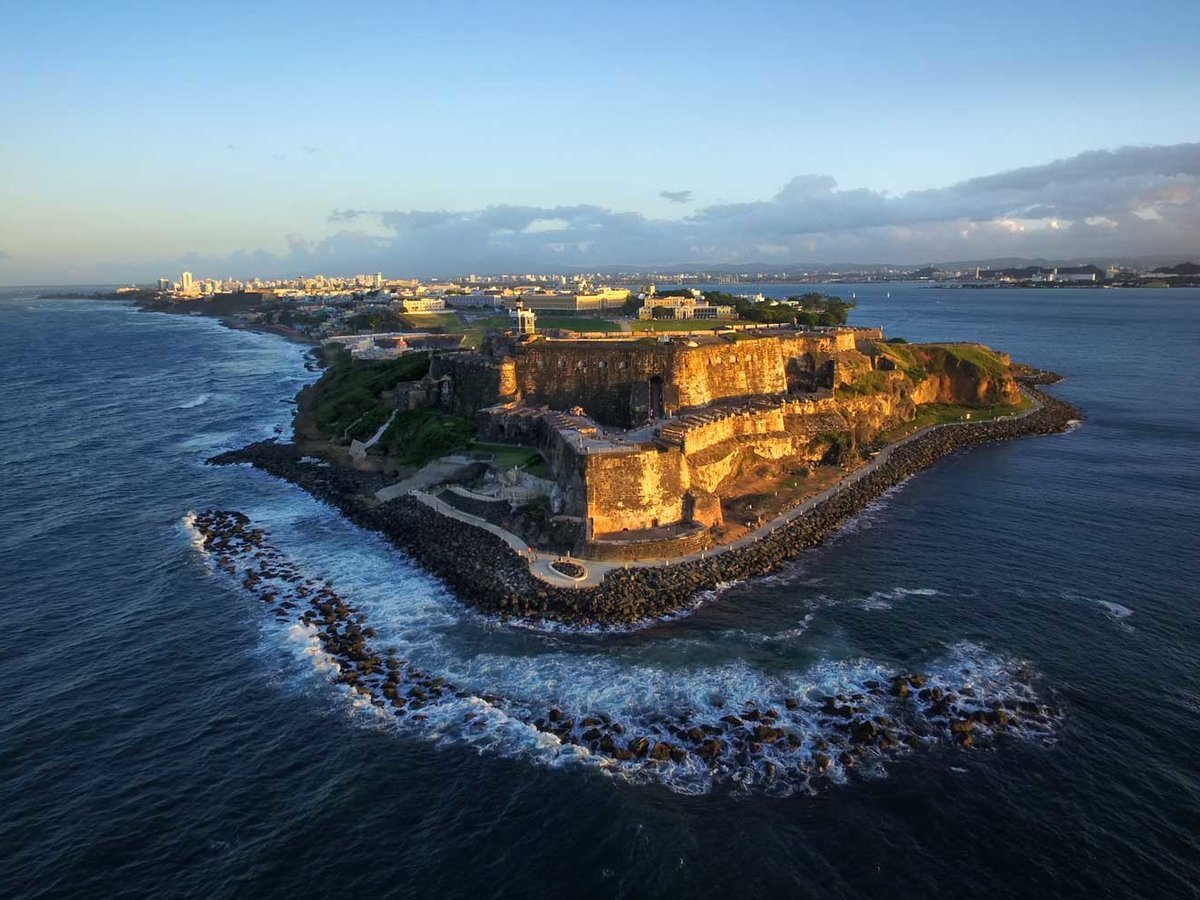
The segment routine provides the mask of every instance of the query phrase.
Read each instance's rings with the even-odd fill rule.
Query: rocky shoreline
[[[884,465],[851,484],[809,512],[749,546],[715,554],[703,559],[659,566],[612,570],[600,585],[588,588],[554,587],[531,574],[526,561],[495,534],[436,512],[415,498],[404,496],[382,503],[374,502],[362,473],[307,461],[296,446],[267,440],[211,458],[210,464],[248,463],[294,483],[338,509],[357,525],[378,531],[444,581],[460,600],[488,613],[538,620],[553,620],[576,626],[621,626],[668,615],[688,606],[696,595],[742,579],[768,574],[801,552],[819,544],[881,494],[948,455],[981,444],[1030,436],[1060,433],[1081,417],[1077,408],[1034,387],[1029,378],[1026,387],[1042,403],[1039,409],[1023,417],[936,428],[893,450]]]
[[[337,592],[333,582],[304,577],[294,563],[270,543],[267,533],[237,511],[210,510],[194,516],[190,522],[213,564],[265,604],[275,618],[333,663],[331,679],[396,722],[418,727],[432,717],[444,723],[451,717],[468,736],[514,720],[542,737],[539,746],[593,760],[634,777],[696,778],[750,785],[797,787],[812,792],[840,781],[857,768],[874,766],[897,754],[945,746],[964,748],[994,744],[1002,735],[1036,737],[1054,733],[1056,712],[1038,700],[1023,669],[1003,685],[991,685],[967,667],[940,674],[900,673],[869,678],[837,695],[761,697],[730,708],[717,700],[706,715],[665,711],[651,723],[622,722],[604,710],[572,709],[466,689],[399,656],[397,649],[376,647],[379,635],[366,616]]]

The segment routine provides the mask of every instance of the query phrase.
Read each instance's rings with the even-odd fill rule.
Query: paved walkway
[[[952,422],[926,426],[885,447],[864,465],[843,477],[838,483],[806,500],[767,523],[748,533],[736,541],[708,551],[708,555],[747,546],[811,510],[843,489],[855,483],[878,469],[888,461],[895,450],[939,428],[954,427],[967,427],[992,421],[1003,421],[1024,418],[1040,409],[1042,405],[1037,399],[1022,389],[1022,393],[1034,402],[1034,406],[1020,413],[979,422]],[[681,559],[701,558],[703,554],[694,554]]]
[[[512,549],[527,560],[532,573],[548,583],[559,586],[578,587],[593,587],[599,585],[606,574],[618,565],[609,563],[576,560],[588,571],[586,577],[578,580],[562,575],[550,568],[550,563],[563,557],[559,555],[536,550],[530,547],[520,538],[511,532],[481,518],[458,509],[446,503],[439,498],[420,490],[409,491],[411,496],[440,513],[488,531],[503,539]]]
[[[468,457],[456,456],[447,456],[429,463],[410,476],[375,492],[375,498],[382,502],[419,490],[423,490],[441,483],[453,477],[466,467],[478,461]]]
[[[598,586],[610,571],[619,568],[652,567],[694,561],[748,546],[807,513],[839,492],[877,470],[888,461],[895,450],[938,428],[969,427],[989,421],[1002,421],[1025,418],[1042,408],[1041,402],[1022,388],[1022,393],[1035,404],[1031,408],[1020,413],[979,422],[952,422],[926,426],[885,447],[864,465],[847,474],[836,484],[806,500],[732,542],[683,556],[623,562],[604,562],[571,558],[587,570],[587,576],[580,580],[573,580],[554,571],[548,564],[563,556],[533,549],[514,534],[481,518],[464,512],[421,490],[398,491],[385,498],[382,494],[400,487],[405,481],[376,493],[381,500],[407,493],[441,513],[489,531],[505,540],[511,548],[527,560],[533,575],[554,586],[585,588]]]

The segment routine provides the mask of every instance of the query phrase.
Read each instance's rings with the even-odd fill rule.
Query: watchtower
[[[533,310],[524,308],[523,303],[518,302],[515,308],[510,311],[510,316],[514,322],[513,330],[518,338],[536,333],[536,315]]]

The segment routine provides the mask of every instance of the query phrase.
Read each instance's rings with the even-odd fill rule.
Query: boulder
[[[650,752],[650,758],[657,761],[667,761],[670,757],[673,746],[666,742],[658,742]]]

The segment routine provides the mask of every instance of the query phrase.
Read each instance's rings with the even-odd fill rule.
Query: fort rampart
[[[726,337],[621,340],[535,341],[514,349],[514,392],[528,405],[564,409],[582,405],[589,416],[606,425],[630,427],[653,417],[670,416],[681,410],[703,407],[726,398],[778,394],[797,389],[813,389],[819,380],[831,381],[832,363],[838,353],[855,350],[856,333],[849,328],[823,332],[778,331],[763,335],[740,333]]]
[[[336,506],[362,527],[377,529],[443,579],[462,601],[489,612],[523,617],[556,619],[577,625],[628,623],[677,611],[697,593],[738,579],[769,573],[804,549],[814,546],[877,496],[950,453],[987,442],[1063,431],[1080,414],[1073,406],[1041,393],[1041,408],[1018,418],[935,428],[892,452],[886,463],[804,514],[746,546],[677,564],[613,570],[597,588],[553,587],[532,575],[526,561],[495,534],[439,513],[412,497],[401,497],[379,505],[361,502],[363,473],[308,462],[296,446],[266,441],[209,460],[218,464],[248,462],[299,485],[317,497]]]

